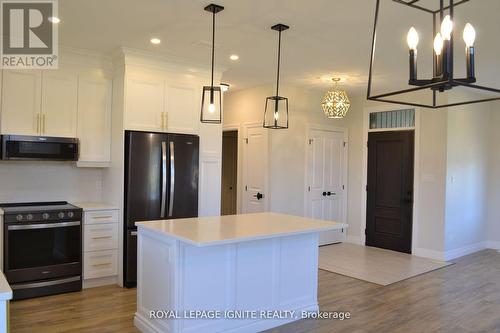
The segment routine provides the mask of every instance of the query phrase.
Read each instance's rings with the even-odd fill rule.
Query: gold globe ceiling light
[[[327,118],[336,119],[345,117],[350,107],[350,102],[347,95],[346,91],[338,89],[338,83],[340,80],[340,78],[333,78],[332,80],[334,83],[334,89],[326,93],[321,105],[324,112]]]

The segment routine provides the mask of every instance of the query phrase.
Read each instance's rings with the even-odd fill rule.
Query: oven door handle
[[[19,230],[40,229],[57,228],[74,226],[78,226],[82,223],[80,221],[76,221],[74,222],[68,222],[54,223],[40,224],[18,225],[10,225],[8,226],[8,230]]]

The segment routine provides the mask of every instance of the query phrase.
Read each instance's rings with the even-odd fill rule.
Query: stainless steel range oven
[[[81,223],[82,213],[81,209],[65,202],[10,204],[0,206],[3,211],[3,271],[14,293],[14,299],[20,299],[72,291],[81,290],[82,284],[82,227]]]

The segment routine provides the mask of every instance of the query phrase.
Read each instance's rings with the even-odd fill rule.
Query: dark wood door
[[[366,245],[407,253],[411,253],[413,204],[414,154],[414,131],[396,131],[394,132],[383,132],[369,133],[368,150],[367,218],[366,225]]]

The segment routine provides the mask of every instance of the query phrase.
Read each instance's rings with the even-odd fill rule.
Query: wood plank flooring
[[[322,311],[350,311],[352,318],[344,321],[328,320],[303,320],[268,331],[268,333],[281,333],[394,332],[416,333],[441,332],[459,333],[464,332],[500,332],[500,253],[493,250],[486,250],[461,259],[454,265],[387,286],[381,286],[320,270],[319,275],[319,303]],[[59,332],[138,332],[133,325],[133,316],[135,309],[135,291],[112,286],[89,289],[81,292],[15,302],[11,303],[11,332],[42,332],[46,333]]]

